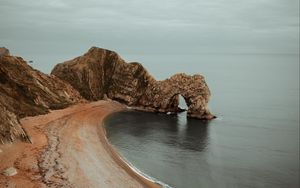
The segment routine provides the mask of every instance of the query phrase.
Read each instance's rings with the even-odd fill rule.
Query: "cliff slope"
[[[52,75],[50,76],[42,73],[42,72],[35,70],[26,63],[22,58],[9,55],[9,51],[4,48],[0,48],[0,124],[0,143],[9,142],[13,142],[16,138],[25,141],[29,141],[29,137],[20,125],[18,119],[27,116],[33,116],[49,112],[49,109],[57,109],[66,107],[70,105],[84,100],[80,95],[78,91],[76,90],[69,84]]]

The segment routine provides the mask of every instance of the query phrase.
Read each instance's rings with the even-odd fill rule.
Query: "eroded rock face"
[[[195,75],[191,76],[181,73],[172,76],[168,79],[161,81],[156,82],[151,86],[140,100],[140,104],[147,104],[146,108],[150,108],[150,111],[156,111],[157,107],[159,112],[176,112],[179,101],[179,94],[183,97],[188,107],[188,116],[200,119],[211,119],[215,117],[208,111],[207,105],[209,101],[210,95],[210,91],[205,81],[204,77],[200,75]],[[147,100],[154,102],[148,105]]]
[[[203,76],[199,75],[189,76],[185,74],[177,74],[163,81],[156,81],[146,70],[140,63],[127,63],[116,53],[112,51],[95,47],[92,47],[86,54],[69,61],[56,65],[51,74],[52,74],[69,83],[82,94],[81,95],[88,100],[99,100],[106,97],[126,104],[140,110],[156,112],[177,112],[181,110],[178,108],[179,100],[179,95],[183,95],[188,107],[188,116],[203,119],[211,119],[214,117],[207,108],[207,104],[210,96],[210,92]]]
[[[8,52],[4,54],[0,55],[0,143],[9,142],[13,142],[16,138],[25,141],[29,141],[29,138],[19,123],[19,118],[47,113],[51,109],[57,109],[66,107],[70,105],[84,100],[80,95],[78,91],[73,88],[70,84],[66,83],[53,75],[49,76],[31,68],[21,57],[10,56]]]
[[[2,101],[0,104],[0,143],[4,143],[9,141],[11,142],[17,139],[27,142],[30,142],[30,139],[23,128],[22,128],[16,115],[13,113],[7,110],[2,104]]]

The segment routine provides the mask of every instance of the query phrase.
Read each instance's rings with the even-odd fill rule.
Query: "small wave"
[[[160,185],[164,188],[173,188],[173,187],[165,183],[160,181],[155,178],[148,175],[144,173],[140,170],[127,160],[124,156],[119,153],[119,156],[120,154],[122,160],[126,163],[127,163],[130,168],[136,173],[140,175],[146,179],[150,181]]]

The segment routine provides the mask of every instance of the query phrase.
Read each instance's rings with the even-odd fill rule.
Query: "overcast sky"
[[[15,54],[25,55],[45,54],[43,55],[75,54],[79,55],[92,46],[97,46],[112,49],[124,54],[184,53],[259,53],[298,53],[299,45],[299,0],[126,0],[75,0],[0,0],[0,46],[6,46]]]

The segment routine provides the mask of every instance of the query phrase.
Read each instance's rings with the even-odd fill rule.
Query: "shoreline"
[[[147,187],[155,188],[159,188],[163,186],[156,182],[155,182],[151,179],[145,176],[136,170],[134,166],[128,163],[119,153],[115,148],[109,141],[106,135],[105,124],[105,122],[109,116],[113,114],[112,112],[111,114],[107,116],[103,119],[102,124],[103,125],[99,126],[99,134],[103,135],[99,137],[105,146],[107,150],[111,156],[116,162],[120,166],[129,174],[139,181],[140,183],[145,185]]]
[[[148,182],[150,182],[150,185],[154,183],[155,185],[155,187],[172,188],[171,186],[159,180],[144,173],[136,167],[133,164],[126,160],[126,158],[121,155],[113,145],[113,144],[110,143],[108,138],[107,137],[106,130],[105,125],[106,127],[106,121],[109,121],[110,116],[114,114],[116,112],[114,112],[105,117],[102,123],[104,125],[100,126],[100,127],[104,133],[104,138],[107,145],[107,149],[111,151],[115,155],[112,155],[117,157],[116,160],[120,162],[120,165],[125,165],[124,167],[127,172],[128,169],[128,172],[133,174],[135,176],[140,179],[144,179]],[[129,111],[135,110],[137,109],[132,109],[127,107],[129,106],[126,106],[126,111],[130,110]],[[147,111],[143,111],[141,112],[145,112]]]
[[[154,182],[135,171],[121,156],[109,142],[106,136],[104,125],[104,119],[114,112],[125,110],[125,106],[113,101],[101,101],[79,104],[60,110],[56,110],[44,115],[23,118],[21,122],[24,128],[30,135],[33,142],[32,144],[20,142],[9,144],[0,145],[1,152],[0,155],[0,172],[9,167],[16,167],[18,174],[14,176],[8,177],[0,174],[0,187],[18,187],[26,184],[27,187],[43,187],[41,186],[54,187],[60,186],[67,187],[148,187],[154,188],[161,187],[158,183]]]

